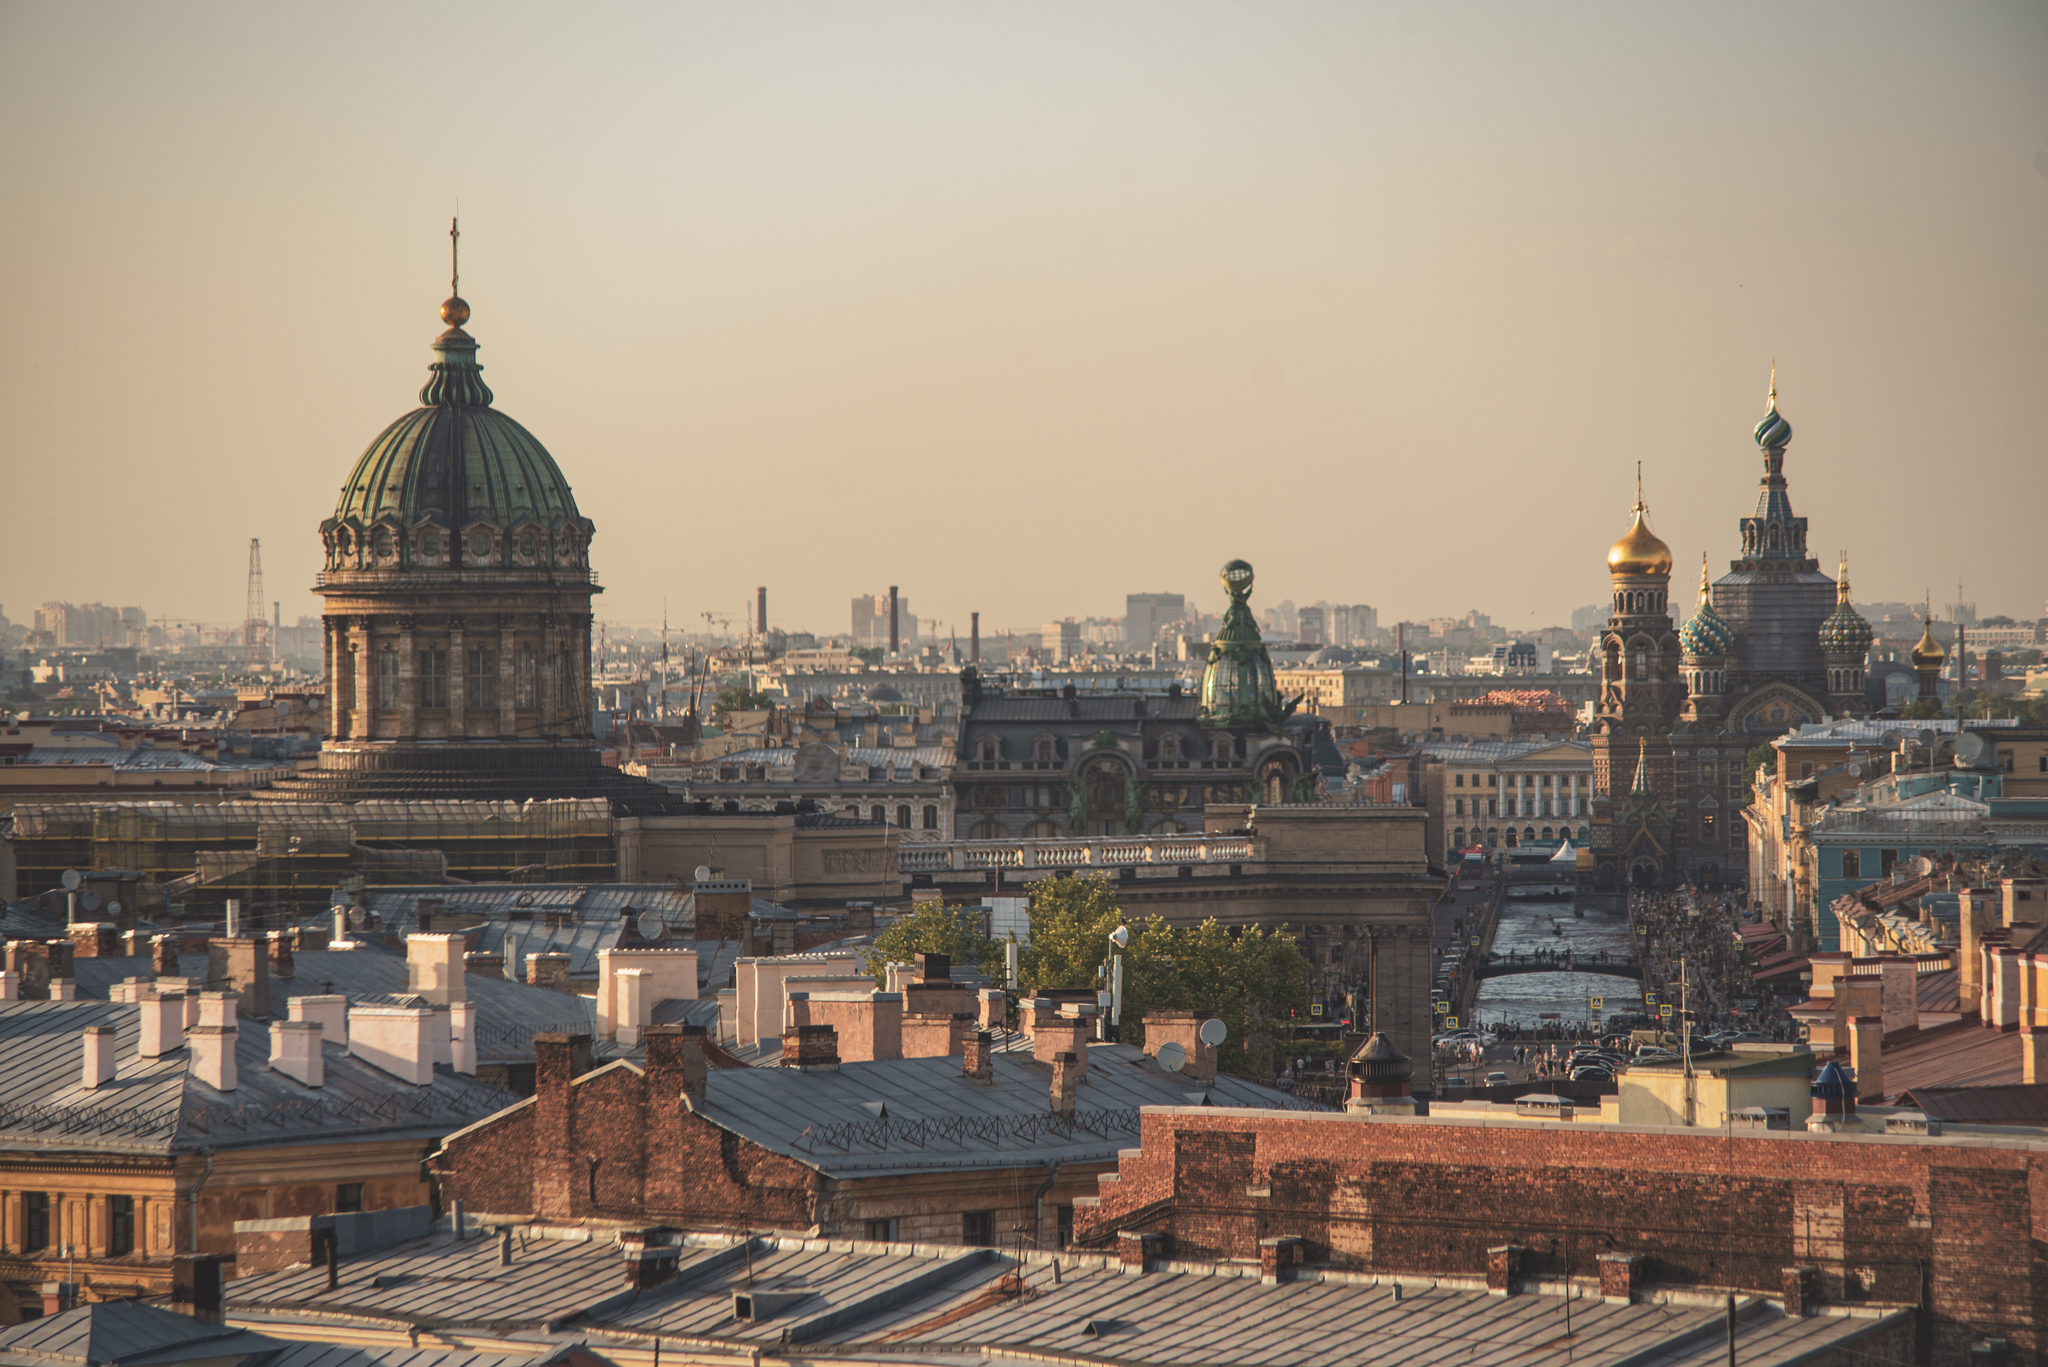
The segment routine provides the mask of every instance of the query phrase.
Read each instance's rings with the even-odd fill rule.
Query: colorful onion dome
[[[1874,638],[1874,631],[1853,607],[1845,554],[1841,561],[1838,579],[1838,602],[1834,611],[1821,627],[1819,637],[1823,652],[1829,655],[1862,657],[1868,650]]]
[[[1768,405],[1767,413],[1754,429],[1753,436],[1758,446],[1767,451],[1782,449],[1792,439],[1792,427],[1778,411],[1775,383],[1775,364],[1773,362],[1770,385],[1767,398]]]
[[[1706,557],[1703,552],[1698,603],[1694,615],[1681,626],[1679,633],[1681,646],[1685,655],[1696,658],[1718,658],[1733,654],[1733,629],[1717,611],[1711,601]]]

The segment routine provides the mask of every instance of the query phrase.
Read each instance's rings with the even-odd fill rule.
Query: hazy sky
[[[1217,566],[1240,555],[1258,567],[1256,601],[1371,602],[1386,620],[1484,609],[1510,628],[1549,624],[1605,596],[1604,549],[1623,529],[1640,458],[1654,521],[1689,587],[1702,550],[1724,571],[1761,467],[1750,436],[1776,356],[1794,501],[1828,570],[1846,545],[1859,599],[1951,597],[1958,577],[1983,612],[2040,614],[2048,587],[2048,5],[1854,4],[746,3],[705,6],[0,4],[0,474],[0,605],[18,622],[46,598],[141,604],[161,618],[239,619],[251,536],[288,620],[316,609],[317,525],[364,445],[417,399],[447,282],[447,218],[462,203],[465,293],[497,403],[550,447],[596,527],[602,615],[621,622],[735,617],[765,583],[776,625],[844,631],[849,596],[899,583],[921,616],[994,628],[1121,611],[1125,592],[1178,589],[1218,607]]]

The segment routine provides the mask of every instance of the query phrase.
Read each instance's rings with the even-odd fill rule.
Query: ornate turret
[[[1217,636],[1210,649],[1201,684],[1199,714],[1202,726],[1219,728],[1252,727],[1279,732],[1284,714],[1270,658],[1247,602],[1255,580],[1252,565],[1242,560],[1232,560],[1223,567],[1220,575],[1231,600]]]
[[[1668,613],[1669,574],[1673,563],[1670,548],[1649,528],[1639,463],[1636,497],[1628,530],[1608,551],[1613,610],[1602,638],[1603,682],[1598,708],[1609,727],[1666,726],[1677,717],[1686,697],[1679,675],[1679,643]]]
[[[1875,635],[1868,623],[1853,607],[1845,551],[1840,560],[1837,587],[1837,607],[1820,629],[1820,644],[1828,663],[1829,693],[1847,700],[1862,695],[1866,657]]]
[[[1794,515],[1789,499],[1789,489],[1784,471],[1785,449],[1792,436],[1792,426],[1779,414],[1774,363],[1767,398],[1767,412],[1752,433],[1763,454],[1765,467],[1754,515],[1741,521],[1744,559],[1735,568],[1782,572],[1789,569],[1817,570],[1817,563],[1807,556],[1807,520]]]
[[[1345,1069],[1348,1081],[1346,1110],[1371,1114],[1414,1114],[1415,1106],[1411,1091],[1413,1065],[1384,1032],[1376,1031],[1348,1059]]]
[[[1940,699],[1940,679],[1949,653],[1931,634],[1931,611],[1923,615],[1923,635],[1912,649],[1911,658],[1921,699]]]
[[[1703,552],[1697,601],[1694,613],[1679,630],[1689,697],[1686,719],[1692,722],[1710,722],[1718,716],[1719,700],[1725,691],[1727,659],[1734,653],[1733,631],[1713,606],[1707,560]]]

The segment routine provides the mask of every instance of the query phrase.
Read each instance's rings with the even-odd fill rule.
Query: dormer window
[[[1055,762],[1056,758],[1055,744],[1051,738],[1041,738],[1035,744],[1034,752],[1035,760],[1041,764]]]
[[[998,742],[992,737],[986,737],[981,740],[979,747],[979,755],[981,762],[988,763],[996,762],[999,756]]]
[[[1177,738],[1167,735],[1160,740],[1158,750],[1158,758],[1163,762],[1176,762],[1179,757],[1179,750]]]

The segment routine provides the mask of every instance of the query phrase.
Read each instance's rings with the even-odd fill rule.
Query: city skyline
[[[902,583],[933,621],[1025,630],[1050,616],[1115,616],[1126,591],[1177,591],[1216,611],[1215,565],[1239,555],[1260,567],[1262,601],[1372,602],[1386,623],[1482,608],[1511,631],[1558,624],[1599,596],[1600,551],[1625,524],[1635,460],[1644,459],[1652,521],[1682,563],[1730,560],[1758,471],[1752,427],[1773,357],[1794,427],[1787,473],[1819,547],[1848,548],[1860,595],[1907,602],[1963,578],[1985,612],[2029,613],[2044,591],[2024,512],[2043,487],[2038,448],[2048,153],[2039,148],[2048,21],[2028,7],[1978,7],[1962,26],[1907,8],[1677,14],[1462,12],[953,12],[898,5],[864,15],[626,10],[601,31],[533,11],[442,11],[343,18],[223,7],[169,15],[16,8],[5,14],[9,178],[42,211],[1,225],[15,307],[0,337],[0,426],[23,519],[0,553],[11,616],[47,599],[149,601],[151,613],[235,620],[246,539],[260,536],[286,620],[304,615],[338,476],[420,384],[446,274],[446,216],[465,197],[464,289],[498,401],[576,474],[611,621],[732,615],[766,582],[773,621],[815,631],[842,617],[845,596]],[[111,500],[135,519],[80,558],[69,516]],[[975,519],[999,507],[1053,532],[996,552]],[[874,515],[926,498],[946,511],[922,532],[876,534]],[[416,137],[446,99],[462,103],[455,138]]]

